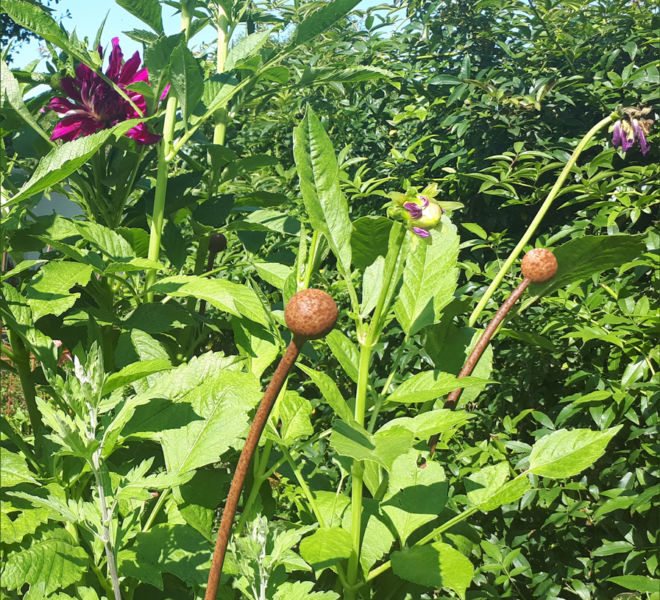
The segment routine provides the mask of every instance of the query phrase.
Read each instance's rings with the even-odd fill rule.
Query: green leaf
[[[155,373],[164,371],[172,368],[170,361],[166,359],[154,359],[150,360],[135,362],[128,365],[118,372],[111,375],[105,380],[102,392],[104,396],[119,388],[123,387],[133,382]]]
[[[350,12],[359,2],[359,0],[335,0],[327,3],[304,20],[297,28],[292,37],[292,42],[294,46],[302,44],[308,41],[329,28],[336,22]]]
[[[159,34],[164,34],[161,10],[160,4],[158,0],[116,0],[116,3],[150,27]]]
[[[240,449],[249,425],[248,412],[254,408],[261,398],[261,387],[256,379],[251,375],[234,371],[225,370],[207,375],[201,384],[178,401],[187,403],[202,420],[194,420],[181,428],[165,430],[159,435],[168,471],[175,473],[188,471],[217,461],[231,447]]]
[[[330,444],[337,453],[342,456],[347,456],[355,460],[371,460],[385,466],[384,461],[376,454],[376,444],[373,436],[364,429],[354,422],[350,424],[342,421],[335,421],[333,424],[333,429],[330,439]]]
[[[9,545],[21,542],[26,535],[30,535],[34,533],[40,525],[47,522],[49,518],[50,512],[48,508],[32,508],[23,510],[17,515],[10,518],[9,514],[14,512],[13,507],[4,501],[0,515],[0,530],[2,533],[2,543]]]
[[[388,402],[415,403],[426,402],[437,398],[448,393],[457,388],[466,388],[482,386],[490,382],[474,377],[466,377],[459,379],[449,373],[429,371],[425,371],[408,378],[400,385],[396,389],[388,398]]]
[[[9,451],[3,447],[0,447],[0,479],[3,488],[12,487],[25,482],[38,483],[29,469],[23,456]]]
[[[190,586],[200,586],[206,584],[212,552],[212,544],[191,526],[180,524],[159,524],[146,532],[138,533],[130,552],[120,551],[118,557],[119,571],[140,581],[147,581],[162,589],[162,581],[158,582],[161,573],[171,573]]]
[[[382,514],[379,501],[369,498],[364,498],[361,517],[362,530],[361,534],[360,563],[365,576],[373,565],[387,554],[395,540],[394,536],[387,523],[387,517]],[[351,510],[345,511],[342,525],[345,530],[350,531],[352,515]]]
[[[179,45],[183,37],[180,32],[174,35],[160,38],[159,40],[146,47],[144,55],[144,62],[149,74],[149,79],[156,97],[160,97],[165,86],[168,81],[168,77],[170,60],[175,48]]]
[[[50,139],[48,135],[41,127],[24,104],[22,94],[18,82],[9,68],[2,59],[0,62],[0,97],[5,98],[13,108],[30,127],[52,146],[54,144]]]
[[[44,265],[32,280],[26,290],[27,301],[32,310],[32,316],[35,321],[47,314],[59,315],[72,307],[81,294],[68,291],[74,286],[86,284],[89,280],[93,270],[91,266],[73,262],[55,261]]]
[[[150,287],[152,291],[169,295],[175,297],[193,297],[199,299],[203,299],[220,310],[225,311],[235,316],[244,317],[264,325],[268,323],[264,308],[258,297],[252,289],[246,286],[219,279],[210,279],[193,276],[174,276],[162,279]]]
[[[529,471],[535,474],[551,478],[566,478],[577,474],[594,463],[604,452],[607,445],[614,435],[621,429],[622,425],[602,431],[593,431],[585,429],[567,430],[559,430],[544,437],[534,444],[529,458],[530,462]]]
[[[324,399],[334,411],[335,415],[345,422],[349,422],[353,421],[353,414],[338,388],[334,380],[326,374],[301,364],[296,365],[309,376],[319,389]]]
[[[359,354],[358,350],[351,340],[338,330],[334,328],[325,338],[329,348],[334,356],[338,361],[348,376],[355,382],[357,382],[358,370]]]
[[[274,409],[274,417],[278,418],[279,423],[274,423],[272,418],[269,424],[269,428],[264,432],[269,438],[277,440],[287,446],[290,446],[299,440],[308,437],[314,433],[310,420],[310,416],[313,410],[310,401],[293,391],[287,391],[279,401]],[[277,430],[272,426],[276,424]]]
[[[607,580],[630,590],[652,594],[657,593],[660,586],[658,579],[636,575],[625,575],[608,578]]]
[[[272,600],[336,600],[340,597],[337,593],[330,591],[320,592],[311,592],[314,586],[314,582],[306,581],[298,581],[294,582],[286,582],[278,586],[277,590]]]
[[[95,52],[91,53],[79,45],[72,42],[67,34],[47,12],[40,6],[25,0],[3,0],[2,8],[10,17],[14,21],[23,27],[33,32],[38,36],[64,50],[71,56],[93,68],[100,66],[101,61],[99,55]]]
[[[547,295],[573,282],[584,280],[607,269],[619,266],[640,256],[645,251],[644,235],[628,235],[621,234],[604,236],[586,236],[574,239],[552,250],[558,262],[557,274],[547,282],[538,284],[530,284],[529,291],[536,297]]]
[[[260,277],[265,281],[277,289],[282,290],[287,279],[293,271],[292,267],[281,263],[263,262],[255,262],[253,265]]]
[[[54,148],[44,157],[40,161],[31,177],[11,199],[5,205],[13,204],[37,194],[61,181],[76,171],[91,158],[94,153],[107,141],[114,136],[116,140],[133,127],[140,123],[141,119],[133,119],[118,124],[113,127],[63,144]]]
[[[79,234],[95,248],[110,258],[115,259],[135,259],[135,252],[129,243],[123,236],[109,228],[99,224],[90,222],[75,222],[73,223]]]
[[[411,417],[401,417],[390,420],[380,428],[379,433],[396,426],[400,426],[412,432],[416,439],[428,439],[432,434],[445,432],[464,425],[471,419],[476,416],[463,410],[437,409]]]
[[[359,269],[363,270],[374,262],[378,256],[385,256],[388,248],[389,233],[392,226],[392,221],[384,217],[378,216],[368,216],[360,218],[353,222],[351,234],[351,244],[353,264]]]
[[[408,581],[434,588],[453,589],[461,599],[465,599],[465,593],[472,580],[474,573],[473,567],[469,559],[449,545],[439,542],[428,545],[392,552],[392,569],[396,575]]]
[[[431,237],[425,240],[415,238],[407,257],[403,275],[403,282],[395,306],[395,315],[405,333],[411,336],[438,319],[442,309],[452,300],[458,276],[456,265],[458,255],[459,239],[454,226],[448,223],[444,223],[441,231],[433,231]]]
[[[402,545],[404,545],[411,534],[421,526],[437,518],[447,502],[448,486],[443,468],[436,462],[429,461],[418,465],[419,451],[411,450],[395,459],[389,476],[388,490],[381,506],[382,512],[388,516],[394,526]]]
[[[188,123],[188,117],[194,110],[202,95],[203,87],[203,76],[198,62],[183,41],[172,52],[169,69],[170,82],[171,87],[179,102],[182,111],[184,123]]]
[[[329,528],[321,528],[311,535],[303,539],[300,544],[300,553],[304,560],[310,564],[317,573],[340,562],[350,557],[352,553],[352,541],[349,532],[338,527],[331,527]]]
[[[509,482],[509,466],[507,462],[501,462],[494,465],[487,466],[472,474],[465,482],[469,502],[484,511],[491,511],[504,504],[508,504],[520,498],[530,487],[529,481],[526,475],[521,475]]]
[[[55,591],[80,581],[89,567],[89,557],[83,548],[73,543],[68,533],[61,530],[53,537],[32,542],[29,547],[18,552],[13,552],[7,557],[2,575],[2,583],[5,588],[11,590],[20,588],[27,582],[43,582],[44,588],[43,592],[48,595]]]
[[[251,34],[241,38],[229,51],[225,64],[225,70],[230,71],[242,62],[256,54],[266,42],[270,35],[270,31],[263,31]]]
[[[312,110],[308,107],[305,117],[294,132],[294,157],[299,177],[302,196],[312,227],[324,235],[342,270],[346,273],[350,272],[351,252],[351,225],[348,214],[348,206],[339,183],[339,169],[332,144],[322,125]]]

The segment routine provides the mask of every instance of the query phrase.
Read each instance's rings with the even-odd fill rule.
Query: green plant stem
[[[600,121],[590,129],[578,144],[540,208],[535,217],[516,246],[505,261],[474,310],[469,320],[469,326],[473,326],[476,320],[504,277],[535,232],[551,205],[583,150],[596,133],[615,119],[618,115],[612,114]]]
[[[164,221],[165,201],[167,188],[169,163],[166,158],[167,150],[171,147],[173,138],[177,105],[176,97],[170,93],[167,102],[165,120],[163,130],[163,136],[158,149],[158,159],[157,176],[153,211],[150,230],[150,236],[148,254],[148,260],[159,261],[160,245]],[[148,289],[155,283],[157,271],[151,268],[147,273],[146,281],[147,297],[149,302],[153,302],[153,293]]]
[[[217,14],[217,44],[216,67],[216,73],[220,74],[224,72],[228,51],[228,46],[230,37],[229,32],[229,19],[225,9],[222,3],[216,4]],[[228,114],[226,108],[222,107],[217,110],[214,115],[215,123],[213,137],[213,144],[224,145],[225,141]]]
[[[35,453],[40,456],[43,449],[44,437],[44,428],[40,412],[36,403],[36,391],[30,365],[30,358],[21,338],[14,332],[8,328],[9,339],[14,355],[14,360],[18,372],[32,430],[34,437]]]
[[[171,490],[171,488],[165,488],[159,496],[159,497],[150,514],[143,528],[142,527],[142,532],[148,531],[151,527],[155,519],[158,514]]]
[[[315,269],[320,242],[320,236],[316,230],[313,230],[312,239],[308,259],[306,263],[305,271],[302,283],[302,289],[307,289],[310,283],[312,274]]]
[[[288,449],[282,445],[278,444],[279,450],[283,453],[299,484],[318,522],[320,527],[325,527],[326,525],[321,512],[319,510],[313,495],[303,476],[298,464],[294,461]]]
[[[395,239],[393,250],[393,260],[387,265],[387,272],[384,273],[383,284],[366,337],[360,344],[360,353],[354,417],[358,425],[364,427],[366,408],[366,400],[369,383],[369,371],[372,352],[381,332],[383,316],[389,308],[385,306],[387,302],[391,298],[390,289],[403,243],[406,233],[406,229],[399,225],[400,229]],[[361,529],[363,497],[363,483],[364,461],[354,460],[351,471],[352,476],[351,491],[351,534],[353,551],[348,561],[347,576],[348,588],[345,588],[345,600],[354,600],[356,596],[356,587],[361,545]]]

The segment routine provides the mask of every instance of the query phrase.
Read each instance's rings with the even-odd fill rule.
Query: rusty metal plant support
[[[276,399],[302,347],[307,340],[321,338],[331,331],[336,321],[338,312],[333,299],[325,292],[315,289],[302,290],[292,297],[285,309],[285,320],[293,336],[269,384],[259,405],[237,464],[225,505],[217,537],[204,600],[215,600],[235,514],[251,460]]]
[[[536,248],[525,255],[521,265],[521,269],[524,277],[520,284],[516,287],[494,316],[474,347],[457,377],[459,379],[470,375],[493,335],[503,320],[531,282],[540,283],[548,280],[554,276],[557,270],[557,262],[553,254],[548,250],[541,248]],[[443,408],[451,410],[455,408],[464,388],[457,388],[447,396]],[[431,457],[434,453],[439,439],[439,434],[433,434],[428,442]]]

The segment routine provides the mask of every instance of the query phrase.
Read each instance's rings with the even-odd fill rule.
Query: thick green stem
[[[370,326],[365,339],[360,341],[360,353],[354,417],[358,425],[364,426],[366,410],[366,400],[369,382],[369,370],[372,351],[379,338],[382,327],[382,317],[388,311],[387,299],[391,298],[390,289],[394,275],[397,269],[397,262],[406,233],[405,229],[399,225],[400,229],[396,237],[394,246],[391,250],[392,258],[386,265],[386,271],[383,278],[383,284]],[[352,467],[351,512],[351,534],[353,550],[348,563],[347,576],[348,586],[345,590],[345,600],[354,600],[356,596],[356,584],[360,556],[363,495],[363,484],[364,462],[355,460]]]
[[[220,74],[224,72],[228,51],[229,37],[228,33],[229,25],[229,18],[222,4],[217,4],[217,45],[216,68],[216,73]],[[215,122],[213,140],[213,144],[223,145],[225,140],[228,114],[226,108],[222,107],[216,111],[214,116]]]
[[[44,428],[40,412],[36,403],[36,391],[32,374],[29,355],[21,338],[9,328],[9,339],[14,355],[14,360],[19,376],[31,426],[34,437],[34,442],[36,454],[40,455],[43,448],[44,434]]]
[[[592,127],[578,144],[549,193],[532,222],[491,283],[486,292],[475,308],[469,320],[469,326],[472,326],[512,265],[533,235],[544,217],[583,150],[596,133],[618,116],[613,114],[600,121]]]
[[[148,259],[158,261],[159,257],[160,245],[164,221],[165,203],[168,179],[168,170],[169,164],[166,158],[168,151],[172,144],[177,106],[177,100],[172,93],[167,102],[165,120],[163,130],[163,138],[159,144],[158,155],[158,163],[154,205],[151,223]],[[156,270],[152,269],[147,272],[146,285],[148,301],[153,301],[153,292],[148,291],[156,279]]]

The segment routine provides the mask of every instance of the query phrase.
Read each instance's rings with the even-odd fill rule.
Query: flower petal
[[[425,238],[430,236],[431,235],[427,230],[417,227],[412,227],[412,231],[418,235],[420,237]]]

